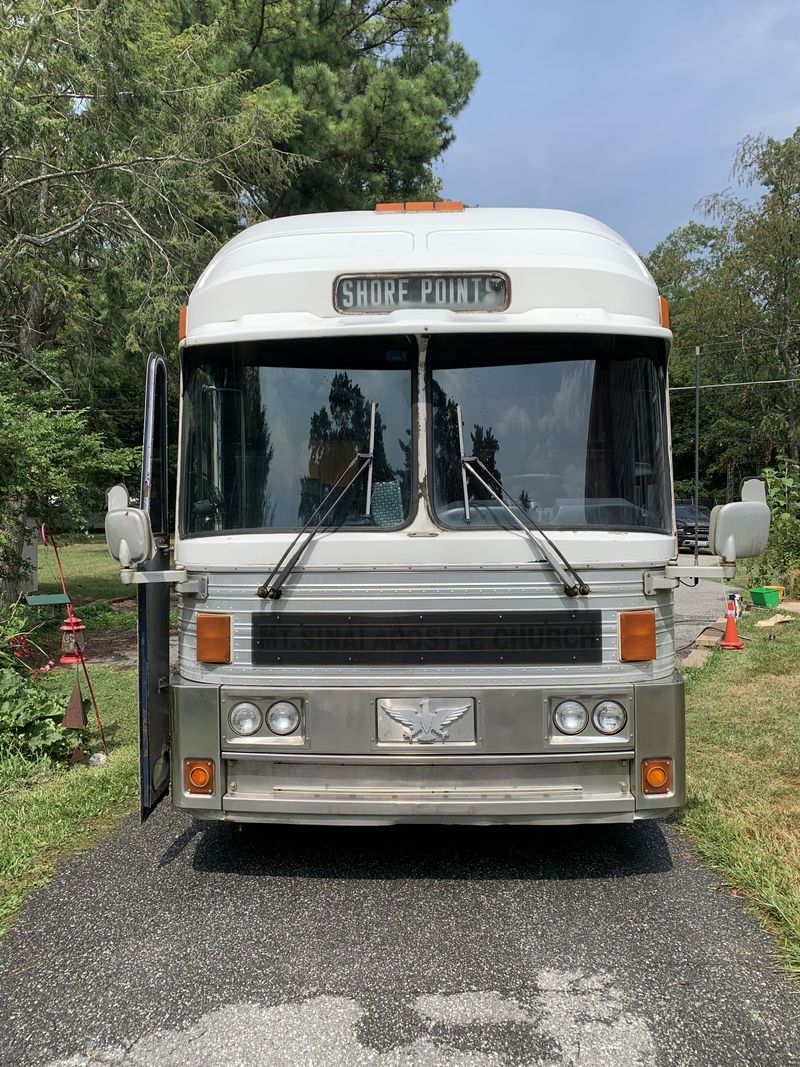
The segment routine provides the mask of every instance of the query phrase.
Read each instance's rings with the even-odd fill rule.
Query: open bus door
[[[140,755],[140,815],[143,823],[167,792],[169,781],[169,754],[170,746],[169,633],[170,585],[164,582],[149,582],[138,585],[138,644]],[[142,571],[164,571],[168,569],[170,551],[169,518],[167,366],[163,356],[151,352],[147,363],[140,508],[149,513],[155,546],[155,555],[141,566]]]

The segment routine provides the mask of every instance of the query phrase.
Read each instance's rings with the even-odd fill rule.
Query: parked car
[[[679,549],[686,548],[694,550],[696,540],[701,548],[708,548],[709,542],[710,509],[701,506],[697,509],[692,505],[676,505],[676,526]]]

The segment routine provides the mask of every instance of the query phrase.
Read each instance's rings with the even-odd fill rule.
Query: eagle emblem
[[[431,743],[447,741],[449,735],[448,727],[462,717],[470,709],[470,703],[452,707],[441,708],[435,711],[431,707],[431,699],[415,701],[415,707],[401,708],[385,703],[381,706],[387,716],[404,727],[403,740],[410,743]]]

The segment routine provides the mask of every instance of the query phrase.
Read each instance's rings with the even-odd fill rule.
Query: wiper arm
[[[369,516],[371,508],[372,472],[374,450],[376,403],[371,403],[369,452],[365,453],[357,452],[347,467],[315,509],[306,523],[286,549],[274,567],[269,576],[256,591],[259,598],[277,600],[282,596],[282,587],[308,546],[329,516],[344,498],[365,469],[369,469],[365,515]],[[346,485],[337,494],[337,490],[350,472],[360,461],[360,465]],[[312,528],[315,519],[335,493],[336,495],[331,504]],[[305,540],[296,548],[305,534]]]
[[[521,502],[510,494],[496,477],[478,457],[466,457],[462,456],[461,463],[462,471],[467,472],[485,489],[506,512],[515,524],[524,532],[553,568],[563,585],[566,594],[572,597],[589,594],[590,589],[556,545],[531,517]],[[525,518],[528,525],[520,519],[504,501],[502,496],[506,496]],[[478,465],[487,477],[492,480],[499,489],[499,493],[476,470],[474,464]]]

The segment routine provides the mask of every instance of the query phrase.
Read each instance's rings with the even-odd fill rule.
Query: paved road
[[[691,857],[677,831],[665,825],[560,829],[410,827],[386,829],[246,828],[196,824],[162,806],[142,830],[131,819],[97,847],[63,864],[53,884],[33,896],[0,950],[0,1065],[172,1067],[189,1063],[218,1067],[340,1067],[607,1067],[799,1065],[800,989],[791,987],[774,966],[774,945],[746,912],[742,901],[719,889],[715,876]]]

